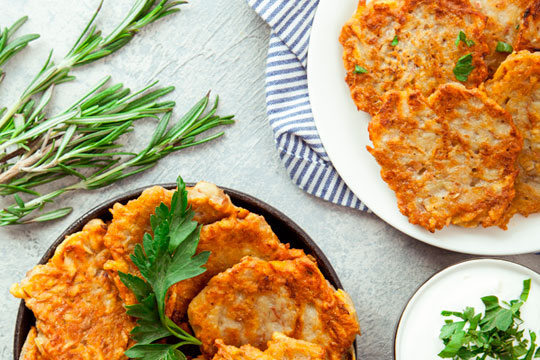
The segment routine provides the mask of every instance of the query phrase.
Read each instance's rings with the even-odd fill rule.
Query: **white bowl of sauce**
[[[437,354],[444,349],[444,343],[438,338],[445,319],[450,319],[441,315],[441,311],[445,310],[462,312],[467,306],[474,307],[476,313],[484,313],[485,307],[481,300],[483,296],[493,295],[497,296],[500,302],[518,299],[523,289],[523,281],[530,278],[531,282],[529,297],[521,309],[521,318],[525,321],[519,328],[531,330],[540,336],[540,274],[526,267],[507,261],[492,259],[478,259],[464,262],[451,266],[437,273],[419,288],[409,301],[402,314],[397,327],[394,346],[395,360],[436,360],[441,359]]]

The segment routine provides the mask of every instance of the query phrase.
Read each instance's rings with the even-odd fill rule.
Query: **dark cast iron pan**
[[[277,236],[284,243],[289,243],[292,248],[302,249],[316,259],[319,268],[326,279],[337,289],[342,289],[342,285],[334,269],[322,251],[310,237],[295,223],[288,217],[281,212],[269,205],[251,196],[241,192],[223,187],[219,187],[229,195],[234,205],[244,208],[252,212],[263,216]],[[49,248],[39,262],[39,264],[45,264],[53,255],[58,245],[63,242],[66,236],[81,231],[84,225],[93,219],[99,218],[105,221],[112,219],[109,209],[117,202],[124,204],[131,200],[136,199],[147,187],[133,190],[103,203],[88,212],[68,227]],[[19,360],[20,354],[30,328],[35,325],[35,319],[33,313],[27,308],[22,300],[20,304],[16,321],[14,339],[14,360]],[[170,190],[176,188],[176,184],[172,183],[159,185]],[[195,186],[192,182],[186,186]],[[356,341],[354,347],[356,356]]]

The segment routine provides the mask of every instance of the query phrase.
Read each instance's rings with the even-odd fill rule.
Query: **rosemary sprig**
[[[13,36],[18,29],[29,19],[25,16],[16,21],[10,28],[5,27],[3,31],[0,28],[0,83],[4,78],[6,73],[2,70],[2,66],[11,58],[21,51],[32,41],[40,37],[38,34],[32,34],[24,35],[20,37],[13,39]],[[0,114],[4,111],[0,110]]]
[[[103,0],[72,48],[58,65],[52,61],[52,50],[43,67],[16,101],[3,114],[0,118],[0,143],[7,140],[3,133],[13,129],[15,125],[15,114],[24,114],[24,108],[31,107],[31,97],[47,90],[51,87],[75,79],[70,74],[71,68],[93,62],[111,54],[123,47],[132,39],[137,32],[145,26],[159,19],[179,11],[178,7],[186,1],[154,0],[136,0],[134,4],[120,24],[108,35],[104,37],[94,24],[96,18],[101,8]],[[21,115],[18,119],[19,123],[32,122]]]
[[[104,167],[116,160],[111,157],[125,153],[105,152],[122,146],[114,143],[121,135],[132,130],[132,121],[142,118],[154,117],[158,114],[170,111],[175,106],[173,101],[157,103],[156,100],[174,90],[174,86],[150,91],[156,83],[152,84],[133,94],[119,83],[100,90],[111,78],[106,77],[80,99],[59,114],[42,121],[34,128],[15,127],[11,139],[0,145],[0,150],[4,150],[11,146],[16,145],[15,149],[0,156],[0,196],[16,192],[27,192],[34,187],[70,175],[81,176],[75,168]],[[28,116],[39,116],[39,108],[45,105],[39,105],[35,115]],[[13,158],[17,159],[13,162],[7,162]]]
[[[135,154],[120,154],[117,158],[100,168],[94,170],[87,176],[77,172],[74,165],[66,167],[76,173],[81,178],[78,182],[41,196],[22,184],[4,188],[33,194],[37,197],[25,202],[15,193],[15,203],[0,211],[0,226],[51,220],[65,216],[70,212],[70,208],[64,208],[30,218],[29,215],[41,210],[46,204],[51,202],[59,196],[67,192],[84,189],[89,190],[100,188],[153,167],[159,160],[171,153],[179,150],[211,141],[223,135],[221,132],[199,139],[197,136],[218,126],[234,123],[233,116],[219,117],[216,113],[219,98],[217,98],[212,108],[206,112],[209,102],[209,95],[202,99],[176,123],[169,127],[169,123],[172,113],[168,112],[163,116],[156,127],[149,143],[143,150]],[[92,123],[85,119],[72,120],[73,124],[87,124]]]

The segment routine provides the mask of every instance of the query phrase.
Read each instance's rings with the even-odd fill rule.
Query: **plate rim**
[[[504,259],[494,258],[485,258],[477,257],[463,260],[450,265],[442,269],[437,271],[430,276],[424,281],[415,289],[402,308],[400,315],[396,322],[394,327],[393,340],[393,359],[396,360],[397,358],[397,336],[399,328],[405,312],[407,308],[411,302],[416,296],[422,288],[423,288],[436,277],[440,275],[445,272],[450,271],[458,267],[464,266],[469,263],[480,262],[485,262],[504,263],[511,266],[520,267],[530,271],[536,274],[540,279],[540,273],[533,269],[528,266],[512,261]]]
[[[338,154],[333,139],[333,135],[319,130],[325,128],[320,113],[327,111],[322,111],[321,98],[321,90],[315,90],[321,85],[313,82],[321,83],[321,80],[314,81],[314,69],[308,64],[321,63],[313,60],[319,56],[322,48],[328,43],[316,44],[321,41],[316,36],[323,33],[326,28],[322,25],[328,25],[328,16],[320,10],[332,4],[331,0],[320,0],[313,20],[313,24],[309,42],[308,53],[307,81],[309,98],[313,117],[320,139],[333,166],[343,181],[356,196],[376,215],[382,220],[400,232],[412,238],[438,248],[460,253],[482,256],[501,256],[526,254],[540,252],[540,243],[528,246],[522,245],[518,248],[509,241],[504,243],[502,247],[498,246],[467,245],[473,241],[466,240],[468,244],[460,243],[454,246],[450,238],[455,234],[445,234],[445,238],[436,238],[441,231],[431,233],[417,225],[410,224],[406,216],[401,213],[395,204],[396,213],[386,211],[375,204],[373,199],[366,201],[358,195],[357,186],[351,183],[351,179],[343,176],[345,166],[340,159],[342,155]],[[455,228],[459,231],[498,231],[490,228],[486,229],[481,227],[469,229],[452,226],[442,230],[450,231]],[[382,182],[382,186],[388,185],[378,175],[378,180]],[[482,235],[482,243],[489,235]],[[518,220],[531,222],[531,218]],[[505,232],[500,237],[508,237]],[[320,50],[316,54],[312,49]],[[343,86],[346,86],[344,80],[342,80]],[[457,233],[456,237],[463,237]],[[508,233],[513,231],[509,228]],[[339,46],[337,39],[335,43]],[[396,215],[402,217],[397,219]],[[319,94],[314,97],[314,93]],[[361,125],[367,126],[367,123]],[[318,100],[314,102],[314,98]]]
[[[248,204],[251,209],[255,208],[263,210],[265,219],[267,214],[278,220],[288,227],[290,231],[294,233],[298,237],[298,241],[302,242],[307,255],[313,256],[317,261],[318,266],[325,279],[337,289],[343,289],[343,286],[333,266],[324,253],[314,240],[295,222],[288,216],[273,206],[253,196],[238,190],[216,185],[232,198],[233,203],[237,201],[243,204]],[[177,187],[176,183],[159,183],[141,187],[122,193],[95,206],[75,220],[55,239],[47,249],[36,265],[44,264],[53,256],[56,249],[64,240],[66,236],[81,230],[83,226],[91,220],[97,218],[111,209],[114,204],[120,202],[125,204],[126,202],[137,198],[145,190],[154,186],[160,186],[169,190]],[[32,311],[27,308],[23,299],[21,299],[19,305],[15,322],[14,336],[13,341],[13,360],[19,360],[22,348],[26,339],[29,329],[25,329],[25,322],[32,321],[33,317]],[[359,342],[355,339],[352,347],[356,358],[358,351],[357,346]],[[197,183],[191,182],[186,182],[186,186],[193,187]],[[310,250],[308,254],[306,250]]]

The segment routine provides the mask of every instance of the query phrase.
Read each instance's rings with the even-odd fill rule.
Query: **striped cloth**
[[[269,47],[266,74],[266,95],[267,111],[280,156],[293,182],[308,193],[334,203],[367,211],[366,207],[345,184],[332,165],[319,136],[314,121],[309,100],[306,69],[309,40],[313,20],[319,0],[247,0],[249,4],[272,29]]]

